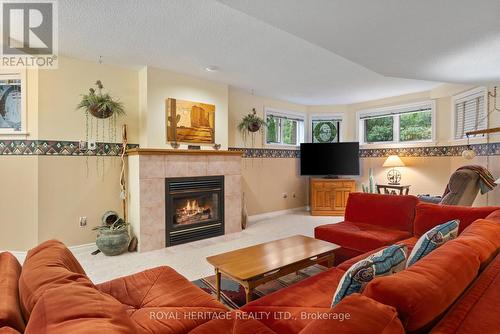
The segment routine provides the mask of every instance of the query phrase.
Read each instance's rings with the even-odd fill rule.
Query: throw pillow
[[[333,298],[332,307],[339,303],[343,298],[351,294],[361,292],[366,284],[376,277],[389,275],[404,270],[407,256],[407,245],[392,245],[352,265],[345,273],[341,279]]]
[[[416,262],[424,257],[435,249],[436,249],[446,242],[450,240],[455,238],[458,234],[460,220],[452,220],[450,221],[436,226],[422,235],[418,240],[413,249],[409,257],[406,266],[407,268],[412,265]]]

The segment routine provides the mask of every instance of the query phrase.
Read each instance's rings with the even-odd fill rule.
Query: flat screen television
[[[300,145],[300,169],[301,175],[323,175],[327,176],[350,175],[359,175],[359,142],[344,142],[342,143],[304,143]]]

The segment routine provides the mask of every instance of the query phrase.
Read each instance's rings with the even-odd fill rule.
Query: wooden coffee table
[[[221,279],[221,273],[239,282],[245,288],[247,304],[251,299],[252,291],[257,286],[272,280],[321,262],[327,262],[329,267],[333,266],[334,256],[333,251],[340,246],[331,243],[300,235],[290,237],[269,242],[213,256],[207,257],[207,261],[215,267],[216,281],[217,299],[220,300]]]

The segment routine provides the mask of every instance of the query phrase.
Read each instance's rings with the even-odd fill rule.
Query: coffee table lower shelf
[[[258,286],[270,281],[311,266],[317,264],[326,262],[329,268],[333,266],[335,256],[332,250],[330,252],[309,258],[305,260],[287,265],[275,270],[270,271],[264,274],[246,279],[240,279],[231,275],[231,274],[223,271],[216,267],[215,266],[217,300],[220,301],[221,293],[221,278],[222,274],[236,281],[244,287],[246,294],[246,304],[252,300],[252,291]]]

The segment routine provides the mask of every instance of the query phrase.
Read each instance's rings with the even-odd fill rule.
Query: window
[[[361,112],[359,114],[359,137],[361,144],[392,143],[410,143],[430,141],[434,140],[434,133],[435,103],[431,101],[408,105],[404,105]]]
[[[311,118],[311,124],[310,130],[312,143],[326,143],[339,142],[341,137],[340,133],[341,129],[342,116],[330,116],[320,115],[316,116],[312,115]]]
[[[304,117],[300,115],[267,109],[266,112],[266,120],[268,124],[266,132],[266,143],[270,145],[284,145],[297,146],[304,141]]]
[[[0,134],[12,135],[21,134],[26,134],[26,110],[25,103],[26,98],[25,81],[25,72],[16,72],[10,73],[1,71],[0,76]]]
[[[466,133],[469,131],[487,129],[487,105],[486,107],[487,92],[486,88],[480,87],[455,96],[453,98],[454,131],[454,139],[461,139],[466,138]]]

